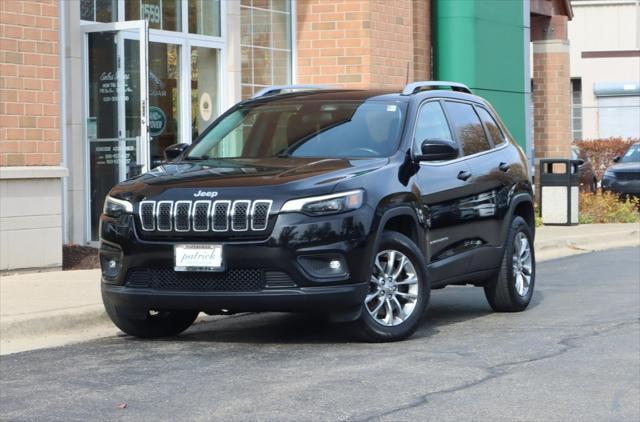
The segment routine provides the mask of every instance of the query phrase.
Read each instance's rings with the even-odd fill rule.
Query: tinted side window
[[[505,141],[504,135],[498,125],[494,119],[487,110],[481,107],[477,107],[476,109],[489,134],[494,145],[499,145]]]
[[[456,102],[451,102],[447,101],[446,104],[448,115],[452,120],[452,124],[456,133],[459,142],[463,150],[464,155],[466,156],[489,150],[491,147],[487,138],[480,120],[475,112],[473,107],[469,104]]]
[[[439,102],[428,102],[421,107],[416,123],[416,127],[414,137],[414,143],[419,152],[422,142],[428,139],[436,139],[453,140],[445,115]]]

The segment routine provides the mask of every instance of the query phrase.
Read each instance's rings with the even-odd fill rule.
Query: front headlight
[[[364,190],[355,190],[351,191],[327,195],[298,199],[287,201],[282,208],[280,212],[301,212],[310,215],[323,215],[334,214],[357,209],[362,206],[364,197]]]
[[[114,198],[110,196],[106,196],[104,204],[103,213],[108,216],[117,218],[124,214],[133,212],[133,205],[129,202],[125,200]]]

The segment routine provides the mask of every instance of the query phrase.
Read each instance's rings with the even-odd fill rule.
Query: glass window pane
[[[290,57],[290,52],[286,51],[273,50],[273,84],[278,85],[284,85],[288,84],[291,79],[291,71],[290,66],[291,62]]]
[[[256,46],[269,47],[271,43],[271,13],[265,10],[253,9],[252,32],[252,43]]]
[[[80,5],[80,10],[81,20],[94,21],[95,17],[95,5],[94,0],[81,0]]]
[[[269,9],[270,7],[270,0],[253,0],[252,5],[252,7],[255,7],[265,9]]]
[[[242,46],[241,49],[241,72],[242,84],[253,84],[253,48]]]
[[[290,23],[290,15],[282,13],[272,13],[272,28],[273,42],[272,47],[279,49],[290,49],[290,42],[289,38],[291,31],[289,27]]]
[[[220,36],[220,0],[189,0],[188,6],[189,20],[189,32],[191,33],[214,36]]]
[[[253,48],[253,74],[254,84],[268,86],[273,85],[272,72],[272,51],[268,49],[258,48]]]
[[[191,47],[191,64],[192,68],[191,77],[192,121],[192,139],[195,140],[213,121],[218,115],[218,100],[219,96],[218,87],[218,69],[219,63],[218,50],[204,47]]]
[[[477,153],[490,149],[490,145],[478,116],[470,104],[447,101],[446,106],[449,117],[452,119],[452,123],[456,133],[458,141],[461,145],[465,156],[471,155]]]
[[[429,102],[421,108],[416,124],[416,127],[414,137],[415,146],[420,152],[422,143],[428,139],[435,139],[452,140],[452,136],[443,111],[442,108],[438,102]]]
[[[179,100],[180,96],[179,71],[180,62],[179,45],[149,42],[149,72],[148,76],[149,108],[150,162],[153,168],[162,162],[165,148],[173,144],[184,142],[180,137],[180,119]]]
[[[477,109],[478,113],[488,132],[492,140],[494,145],[498,145],[504,142],[505,138],[501,130],[496,122],[486,109],[479,107]]]
[[[290,84],[292,79],[291,62],[292,58],[291,47],[291,0],[241,0],[240,6],[241,16],[242,78],[242,98],[248,98],[250,94],[266,86],[274,84]]]
[[[126,20],[131,20],[146,19],[149,23],[149,28],[166,30],[171,31],[181,31],[181,0],[140,0],[140,2],[135,0],[125,1],[125,16]]]
[[[241,8],[241,45],[251,45],[252,41],[252,25],[251,27],[252,11],[254,9],[246,8]]]
[[[117,0],[81,0],[80,5],[80,14],[82,20],[101,22],[113,22],[117,21]]]
[[[285,12],[290,12],[290,0],[271,0],[271,7],[273,10]]]

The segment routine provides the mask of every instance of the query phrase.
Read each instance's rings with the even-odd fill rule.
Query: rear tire
[[[430,297],[430,285],[426,272],[426,265],[422,253],[412,240],[398,232],[385,231],[382,235],[375,258],[370,279],[370,288],[363,304],[360,318],[355,323],[356,332],[363,340],[371,342],[388,342],[406,339],[416,331],[422,319]]]
[[[508,232],[502,260],[499,272],[496,277],[487,284],[484,288],[485,295],[492,309],[497,312],[517,312],[524,311],[529,304],[533,294],[535,282],[535,254],[533,244],[533,237],[529,226],[523,218],[516,216],[512,221]]]
[[[154,312],[150,310],[136,310],[120,307],[111,303],[103,296],[103,301],[107,314],[115,325],[126,334],[141,338],[157,338],[173,336],[177,335],[189,328],[195,320],[199,313],[195,311],[162,311]]]

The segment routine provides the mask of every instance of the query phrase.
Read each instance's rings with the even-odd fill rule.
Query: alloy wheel
[[[373,272],[371,276],[369,292],[365,299],[365,306],[373,319],[378,323],[385,326],[395,326],[404,322],[412,313],[415,308],[420,293],[418,280],[414,265],[406,255],[396,250],[383,250],[376,255]]]
[[[530,288],[532,273],[532,259],[529,241],[524,232],[518,232],[514,239],[513,248],[513,255],[512,259],[513,273],[516,292],[522,297],[527,296]]]

